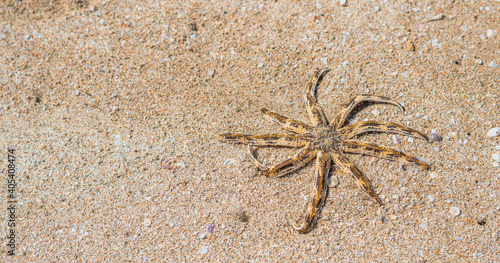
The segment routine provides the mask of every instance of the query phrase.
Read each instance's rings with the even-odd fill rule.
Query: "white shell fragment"
[[[209,250],[210,248],[208,246],[205,246],[201,247],[198,251],[199,254],[206,254]]]
[[[495,137],[499,135],[500,135],[500,128],[498,127],[496,127],[491,129],[487,132],[487,136],[490,137]]]
[[[434,172],[430,172],[429,174],[429,177],[433,179],[440,177],[439,176],[437,173],[433,171]]]
[[[456,216],[460,215],[461,211],[458,207],[451,207],[449,211],[451,215]]]
[[[444,14],[439,14],[435,16],[430,18],[430,19],[427,20],[427,22],[435,21],[438,20],[442,20],[444,18]]]
[[[338,0],[338,4],[342,6],[347,6],[347,0]]]
[[[393,134],[392,139],[395,144],[400,144],[401,142],[401,141],[395,134],[394,136]]]
[[[499,153],[495,153],[493,154],[492,155],[492,159],[497,162],[500,162],[500,154]]]
[[[490,38],[494,37],[496,34],[496,30],[488,29],[487,32],[487,37]]]

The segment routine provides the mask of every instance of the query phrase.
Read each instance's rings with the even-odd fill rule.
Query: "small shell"
[[[435,16],[430,18],[430,19],[427,20],[427,22],[433,21],[440,20],[444,18],[444,14],[439,14]]]
[[[498,127],[496,127],[491,129],[487,132],[487,136],[490,137],[495,137],[499,135],[500,135],[500,128]]]
[[[437,133],[431,133],[429,136],[430,141],[436,142],[440,142],[442,140],[442,136]]]
[[[177,167],[185,168],[186,167],[185,163],[181,160],[173,158],[168,158],[170,159],[167,159],[161,163],[163,169],[171,170],[176,168]]]
[[[401,141],[395,134],[394,136],[393,134],[392,139],[395,144],[400,144],[401,142]]]
[[[433,179],[440,177],[439,176],[437,173],[433,171],[434,172],[430,172],[429,174],[429,177]]]
[[[456,216],[460,215],[461,211],[458,207],[451,207],[449,211],[451,215]]]

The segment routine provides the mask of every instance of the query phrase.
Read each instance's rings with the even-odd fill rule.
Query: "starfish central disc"
[[[314,146],[319,149],[326,150],[330,150],[334,148],[336,148],[336,144],[339,139],[337,134],[332,128],[332,127],[325,125],[319,125],[312,130],[312,135],[314,139]]]

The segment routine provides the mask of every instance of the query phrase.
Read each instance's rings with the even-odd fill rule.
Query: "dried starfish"
[[[340,111],[332,122],[328,121],[317,102],[316,91],[323,77],[330,70],[324,69],[318,71],[309,81],[306,87],[305,99],[312,126],[289,118],[264,108],[260,110],[268,120],[295,134],[274,134],[258,135],[236,134],[231,133],[221,134],[224,141],[249,145],[250,155],[256,166],[268,177],[281,177],[299,169],[316,157],[314,173],[316,177],[316,184],[301,226],[291,223],[298,232],[306,233],[312,230],[327,196],[329,171],[332,160],[336,167],[352,178],[357,186],[370,197],[382,205],[382,201],[374,191],[369,181],[353,163],[346,157],[345,153],[370,155],[375,157],[399,161],[403,163],[417,165],[426,169],[430,168],[428,164],[399,151],[371,143],[355,140],[354,137],[369,132],[383,132],[394,133],[417,137],[428,141],[427,137],[419,131],[392,123],[380,123],[372,121],[361,122],[344,126],[348,117],[355,107],[363,102],[385,103],[393,105],[404,111],[403,106],[391,99],[385,97],[372,95],[364,95],[358,96],[351,100],[345,108]],[[262,164],[253,154],[253,146],[277,146],[297,148],[301,147],[300,151],[290,158],[278,164],[268,167]]]

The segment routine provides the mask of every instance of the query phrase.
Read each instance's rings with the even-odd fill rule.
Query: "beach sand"
[[[25,262],[243,262],[500,262],[500,167],[492,156],[500,151],[500,137],[487,137],[488,130],[500,126],[500,80],[499,1],[347,1],[346,7],[332,1],[182,1],[16,1],[0,2],[0,154],[2,177],[0,261]],[[388,104],[367,105],[348,121],[352,123],[365,120],[397,123],[429,134],[438,133],[444,140],[430,143],[397,134],[400,144],[395,143],[392,134],[364,134],[360,140],[382,144],[430,162],[430,170],[365,156],[348,156],[370,180],[385,205],[380,206],[362,193],[348,176],[334,169],[329,195],[315,229],[306,235],[295,232],[289,222],[299,218],[314,186],[313,164],[282,178],[266,178],[251,163],[246,146],[221,142],[220,133],[286,133],[280,127],[265,120],[260,112],[262,107],[310,124],[303,99],[305,84],[317,69],[330,68],[318,91],[318,102],[330,119],[355,96],[365,93],[389,97],[405,105],[406,113]],[[296,152],[289,148],[262,148],[257,150],[259,159],[273,165]],[[15,256],[9,256],[8,234],[15,230]],[[15,179],[14,198],[8,198],[8,178]],[[14,163],[15,173],[9,173],[8,165]],[[6,209],[16,200],[14,211]],[[16,226],[7,225],[13,216]]]

